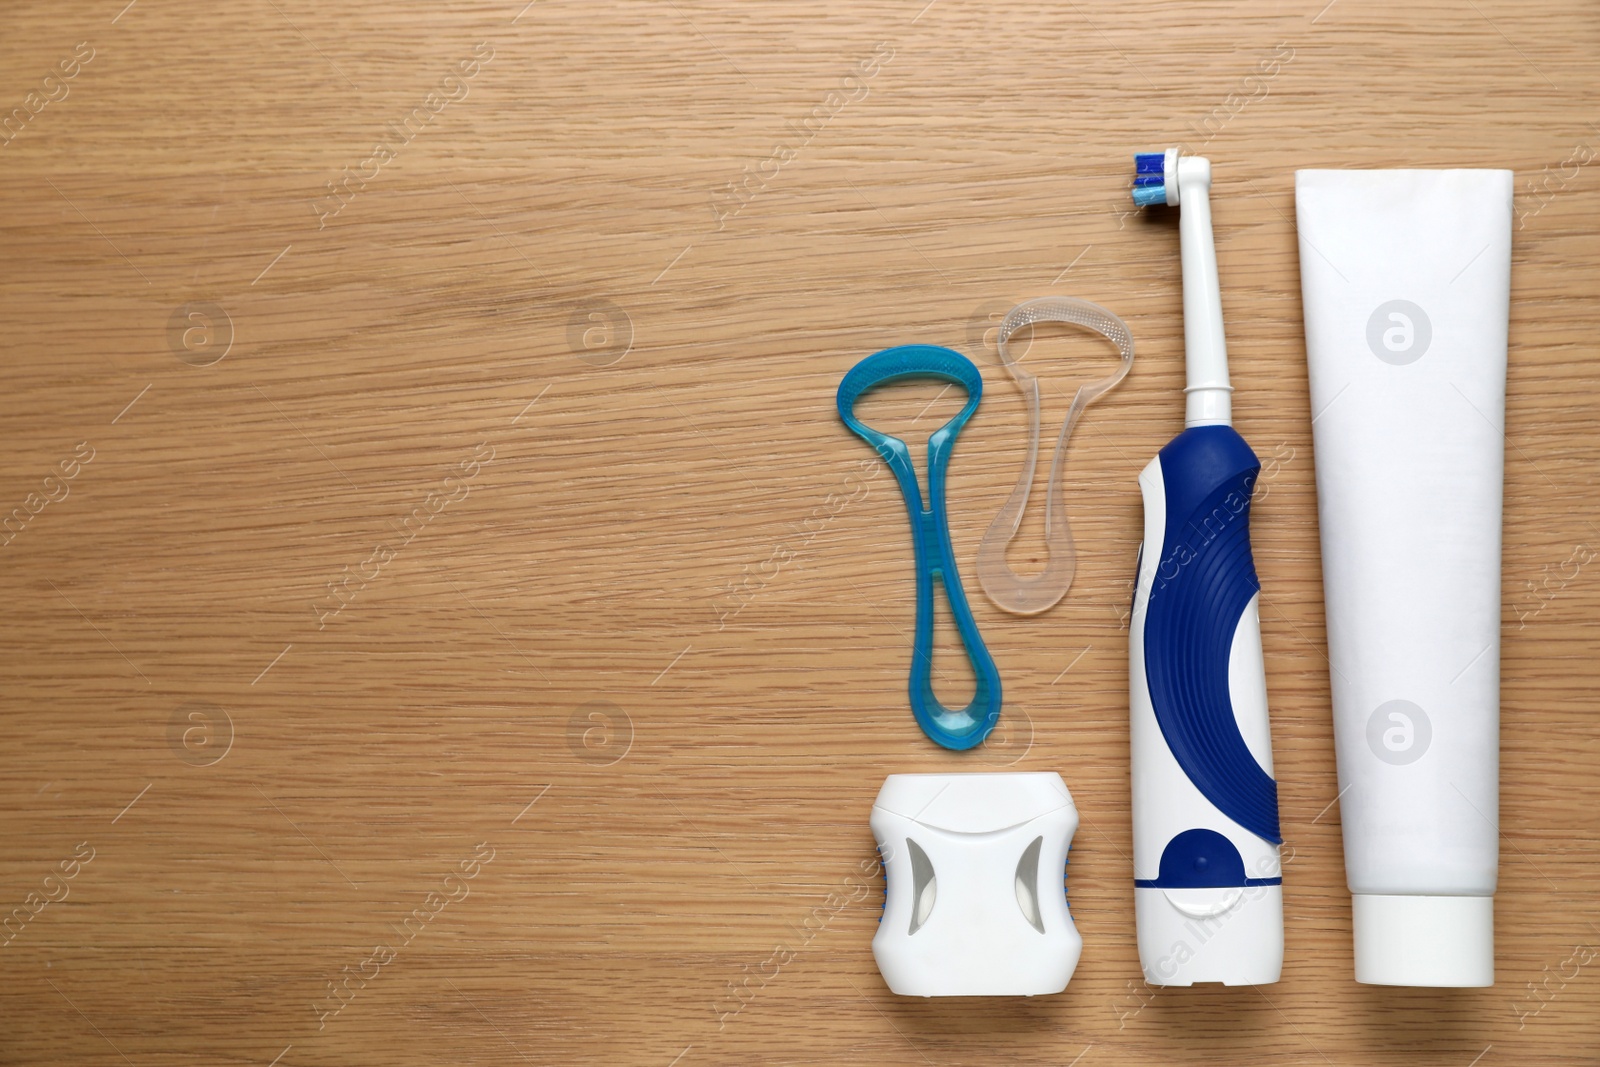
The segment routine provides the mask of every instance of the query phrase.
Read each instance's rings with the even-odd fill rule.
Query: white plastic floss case
[[[1062,992],[1076,968],[1083,943],[1068,911],[1064,879],[1069,844],[1080,820],[1070,795],[1059,773],[900,774],[888,776],[875,802],[870,821],[886,873],[886,902],[872,950],[884,979],[893,993],[909,996],[1029,996]]]

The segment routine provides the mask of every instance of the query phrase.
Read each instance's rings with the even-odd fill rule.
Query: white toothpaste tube
[[[1493,905],[1498,863],[1498,769],[1501,530],[1513,174],[1506,170],[1304,170],[1297,172],[1296,199],[1333,708],[1347,879],[1353,898],[1356,981],[1410,987],[1493,985]]]

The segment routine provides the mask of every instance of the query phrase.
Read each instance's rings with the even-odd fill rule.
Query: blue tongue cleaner
[[[945,748],[964,751],[982,743],[996,724],[1001,710],[1001,687],[998,671],[980,635],[962,587],[950,539],[945,502],[946,474],[955,438],[977,407],[982,395],[982,377],[974,364],[960,353],[939,346],[909,345],[883,350],[862,360],[845,375],[836,394],[839,413],[846,426],[873,447],[894,474],[905,500],[911,525],[916,572],[917,611],[908,689],[913,715],[928,737]],[[925,509],[911,453],[904,441],[862,424],[853,413],[857,399],[874,387],[912,379],[932,379],[965,387],[969,398],[961,411],[928,438],[929,503]],[[942,587],[976,678],[975,693],[966,708],[954,710],[943,707],[931,687],[935,582]]]

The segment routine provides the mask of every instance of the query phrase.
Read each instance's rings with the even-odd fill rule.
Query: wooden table
[[[1596,460],[1597,14],[1581,2],[1094,4],[503,2],[420,5],[96,0],[8,11],[0,38],[0,260],[3,270],[4,756],[0,1063],[13,1064],[1147,1064],[1571,1064],[1600,1062],[1600,782]],[[1354,984],[1328,692],[1292,195],[1297,166],[1512,166],[1518,173],[1504,549],[1502,855],[1494,989],[1394,990]],[[1130,151],[1180,141],[1211,156],[1239,428],[1270,461],[1254,522],[1286,851],[1287,966],[1275,987],[1154,989],[1138,980],[1130,882],[1125,617],[1140,517],[1136,472],[1181,422],[1181,315],[1174,225],[1129,210]],[[1082,810],[1069,891],[1086,950],[1067,993],[1037,1000],[919,1001],[889,995],[869,953],[880,901],[867,817],[886,773],[1008,767],[1061,772]],[[957,447],[950,492],[957,555],[1006,685],[1005,726],[982,751],[956,758],[921,737],[903,696],[913,593],[900,497],[832,411],[839,376],[862,355],[905,341],[953,345],[979,358],[991,393]],[[1084,419],[1066,475],[1080,570],[1067,602],[1033,620],[1003,615],[978,595],[971,560],[1021,464],[1023,409],[985,334],[1015,300],[1058,292],[1103,302],[1131,322],[1140,349],[1133,375]],[[1062,335],[1032,345],[1054,423],[1077,381],[1110,366],[1104,347]],[[909,386],[866,412],[882,428],[920,434],[957,402]],[[964,684],[949,632],[940,649],[950,700]],[[1036,513],[1015,558],[1040,556]]]

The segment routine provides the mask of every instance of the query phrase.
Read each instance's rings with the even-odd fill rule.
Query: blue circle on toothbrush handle
[[[974,363],[952,349],[928,345],[907,345],[883,350],[861,361],[845,375],[836,394],[839,413],[846,426],[873,447],[896,477],[910,516],[916,569],[917,609],[908,691],[914,717],[930,739],[951,750],[968,750],[982,743],[997,722],[1001,707],[1001,686],[997,669],[979,633],[960,580],[949,533],[945,505],[946,472],[956,436],[978,406],[982,393],[982,377]],[[904,441],[866,426],[854,416],[853,409],[860,396],[877,386],[910,379],[934,379],[965,387],[969,398],[960,412],[929,437],[929,501],[925,508],[910,452]],[[968,706],[957,711],[943,707],[932,688],[933,602],[935,580],[943,588],[976,679],[975,692]]]

